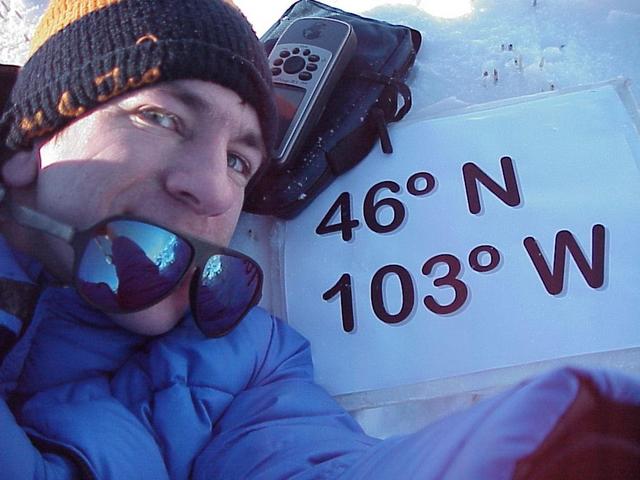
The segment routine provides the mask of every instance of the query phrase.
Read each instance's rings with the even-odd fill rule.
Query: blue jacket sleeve
[[[3,478],[26,479],[69,480],[81,477],[72,462],[60,456],[51,454],[41,454],[32,444],[26,434],[18,424],[4,401],[0,399],[0,466]]]
[[[323,389],[313,382],[312,364],[308,342],[290,328],[274,319],[270,338],[248,388],[237,395],[215,427],[213,439],[198,458],[194,470],[194,479],[216,478],[235,479],[260,478],[276,479],[303,478],[336,478],[368,450],[379,441],[364,434],[356,422]],[[256,338],[254,344],[265,343]]]

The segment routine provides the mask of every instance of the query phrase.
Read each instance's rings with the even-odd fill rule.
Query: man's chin
[[[124,314],[111,314],[110,316],[116,324],[134,333],[149,336],[156,336],[166,333],[175,327],[181,320],[186,313],[187,307],[178,307],[165,300],[147,309],[132,313]]]

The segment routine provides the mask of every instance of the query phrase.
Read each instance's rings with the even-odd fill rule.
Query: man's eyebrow
[[[237,139],[241,142],[247,146],[262,151],[264,150],[264,144],[261,137],[258,133],[252,132],[245,132]]]
[[[160,85],[159,90],[163,93],[172,97],[184,104],[187,107],[196,111],[200,114],[208,115],[213,113],[214,109],[201,95],[182,85],[176,84],[171,85]],[[264,144],[261,136],[258,132],[248,131],[241,134],[238,140],[248,146],[256,149],[262,151],[264,150]],[[245,101],[241,99],[240,104],[246,105]]]
[[[174,85],[166,84],[164,85],[159,85],[158,90],[164,94],[169,96],[181,102],[187,107],[196,111],[199,113],[208,114],[212,112],[212,109],[208,102],[199,95],[195,93],[191,90],[181,85],[173,84]]]

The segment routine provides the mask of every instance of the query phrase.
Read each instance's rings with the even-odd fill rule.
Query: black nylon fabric
[[[345,21],[351,24],[355,31],[358,43],[356,52],[327,105],[324,113],[309,136],[306,148],[295,158],[291,167],[286,169],[271,167],[257,184],[245,201],[245,210],[252,213],[273,215],[283,218],[293,218],[298,214],[339,175],[347,171],[360,162],[373,148],[381,133],[375,117],[381,111],[387,124],[397,120],[398,90],[387,79],[404,80],[413,64],[421,43],[421,34],[412,28],[363,17],[311,0],[300,0],[289,8],[277,23],[270,28],[262,38],[266,48],[269,52],[279,37],[292,21],[305,17],[325,17]]]
[[[19,66],[12,65],[0,64],[0,112],[2,112],[9,98],[11,90],[16,80],[19,69]],[[8,153],[3,140],[6,133],[3,129],[0,129],[0,163],[8,154]]]
[[[14,84],[19,70],[19,66],[0,64],[0,111],[2,111],[6,102],[9,97],[11,89]]]

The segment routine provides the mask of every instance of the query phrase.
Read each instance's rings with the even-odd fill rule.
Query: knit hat
[[[163,81],[183,79],[197,79],[215,82],[234,91],[257,111],[268,152],[272,148],[275,136],[276,115],[270,73],[264,50],[247,20],[235,6],[222,0],[51,0],[32,39],[31,56],[20,72],[0,120],[0,132],[4,132],[6,145],[13,150],[29,147],[34,139],[62,129],[65,125],[104,102],[127,92]]]

